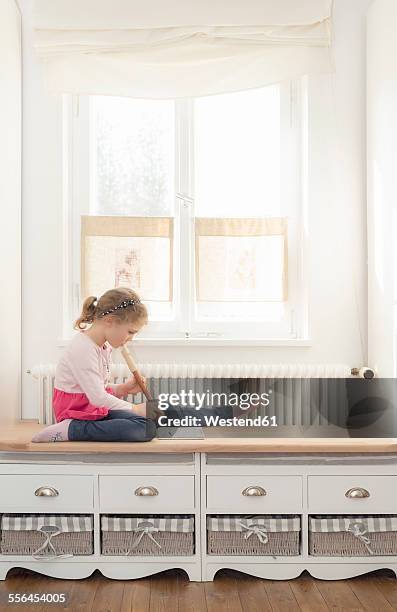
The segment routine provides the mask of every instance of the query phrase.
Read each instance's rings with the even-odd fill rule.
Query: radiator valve
[[[351,375],[367,379],[371,379],[375,377],[375,371],[367,366],[364,366],[360,368],[352,368],[351,371]]]

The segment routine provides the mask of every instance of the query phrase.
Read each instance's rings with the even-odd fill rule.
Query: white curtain
[[[61,92],[154,98],[173,98],[216,94],[253,88],[306,74],[332,71],[330,50],[331,28],[331,0],[220,0],[213,2],[206,0],[145,0],[144,4],[137,0],[81,0],[75,3],[68,0],[35,0],[35,34],[37,51],[45,65],[48,87],[54,94]]]

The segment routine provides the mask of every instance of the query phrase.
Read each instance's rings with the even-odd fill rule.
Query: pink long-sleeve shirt
[[[82,330],[74,336],[64,351],[56,369],[53,400],[53,408],[57,422],[70,418],[85,420],[93,420],[100,419],[107,415],[109,410],[116,409],[131,410],[132,407],[130,403],[121,399],[122,385],[109,385],[112,347],[106,342],[103,346],[99,346]]]

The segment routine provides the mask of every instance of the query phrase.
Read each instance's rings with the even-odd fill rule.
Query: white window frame
[[[309,346],[308,340],[306,259],[307,241],[306,200],[307,136],[307,88],[305,80],[285,82],[281,85],[282,147],[291,153],[291,157],[285,160],[282,189],[282,216],[288,217],[288,320],[284,320],[281,325],[270,322],[250,322],[194,321],[195,292],[194,247],[194,171],[192,165],[194,145],[193,138],[193,100],[175,101],[176,136],[174,246],[174,292],[175,320],[150,321],[150,325],[133,342],[137,344],[175,344],[220,345]],[[64,191],[63,214],[64,229],[63,296],[63,336],[65,340],[70,336],[71,323],[79,314],[83,297],[80,290],[80,263],[81,215],[90,213],[90,203],[94,189],[90,155],[92,134],[90,130],[89,111],[89,96],[64,95],[63,100],[64,163]]]

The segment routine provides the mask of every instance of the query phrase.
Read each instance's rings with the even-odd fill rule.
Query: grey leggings
[[[107,416],[98,420],[83,420],[73,419],[69,425],[68,436],[70,441],[89,441],[112,442],[142,442],[149,441],[156,436],[156,425],[154,421],[141,416],[134,415],[128,410],[110,410]]]

